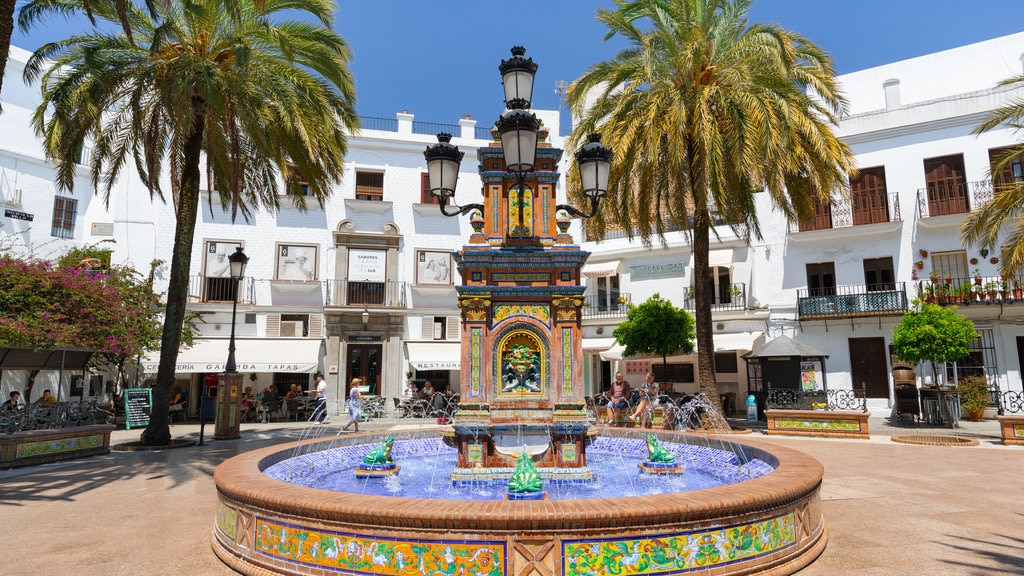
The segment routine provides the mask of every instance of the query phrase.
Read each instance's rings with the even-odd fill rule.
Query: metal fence
[[[866,388],[858,389],[843,389],[806,391],[795,389],[769,389],[767,393],[766,404],[767,409],[824,410],[854,410],[867,411]]]
[[[96,424],[98,419],[104,419],[96,400],[85,400],[51,403],[36,403],[12,408],[8,407],[0,410],[0,431],[8,433],[31,430],[56,429],[87,425]]]

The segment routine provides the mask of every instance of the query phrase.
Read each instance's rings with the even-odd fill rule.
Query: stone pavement
[[[871,417],[871,440],[818,439],[766,436],[759,429],[736,439],[768,447],[775,443],[800,450],[820,460],[826,469],[821,494],[829,535],[828,547],[814,564],[800,572],[801,576],[848,575],[979,575],[1024,573],[1024,506],[1021,480],[1024,476],[1024,448],[1000,446],[996,422],[964,423],[960,430],[909,424],[893,425],[885,417]],[[0,472],[0,542],[5,552],[0,573],[11,576],[44,574],[121,575],[233,575],[212,553],[210,544],[217,499],[211,474],[218,463],[240,452],[306,437],[339,433],[337,416],[334,424],[323,426],[290,423],[244,424],[241,440],[211,441],[212,426],[206,426],[206,445],[153,452],[113,452],[108,455]],[[889,434],[913,434],[954,434],[980,439],[975,447],[938,447],[892,443]],[[433,425],[433,421],[383,419],[363,426],[377,432],[410,426]],[[199,424],[174,424],[173,436],[198,439]],[[136,440],[140,431],[115,431],[112,444]]]

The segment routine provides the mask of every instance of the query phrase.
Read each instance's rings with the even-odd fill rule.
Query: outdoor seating
[[[905,415],[911,415],[914,421],[918,421],[921,417],[918,388],[913,384],[895,384],[896,410],[896,415],[898,419]]]

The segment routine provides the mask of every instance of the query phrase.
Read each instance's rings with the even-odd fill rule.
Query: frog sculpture
[[[378,465],[392,463],[391,452],[394,440],[394,436],[387,436],[381,444],[375,448],[363,458],[363,464]]]
[[[524,453],[520,455],[508,483],[508,492],[514,494],[533,493],[542,491],[542,481],[534,466],[530,455]]]
[[[665,463],[675,463],[675,457],[663,447],[660,444],[657,438],[652,433],[647,433],[645,436],[649,455],[647,460],[648,462]]]

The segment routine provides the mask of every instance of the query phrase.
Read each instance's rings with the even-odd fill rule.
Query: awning
[[[714,267],[731,267],[733,263],[734,249],[723,249],[721,250],[711,250],[709,253],[709,266]]]
[[[616,260],[612,261],[595,263],[589,263],[589,262],[582,267],[581,272],[585,277],[605,277],[614,275],[619,273],[619,271],[621,260]]]
[[[440,341],[436,342],[406,342],[409,362],[413,369],[418,370],[461,370],[461,343],[457,341]]]
[[[625,348],[625,346],[617,343],[604,352],[600,353],[599,356],[606,361],[613,361],[622,360]]]
[[[320,365],[322,340],[318,339],[296,338],[236,338],[236,369],[242,372],[315,373]],[[175,372],[180,374],[185,373],[220,372],[224,370],[228,353],[229,339],[200,339],[191,348],[179,351]],[[154,352],[143,359],[142,363],[144,372],[156,373],[158,369],[159,352]]]
[[[589,352],[593,353],[606,351],[614,345],[616,341],[614,337],[609,337],[605,338],[582,338],[582,348],[584,352]]]
[[[765,336],[763,332],[741,332],[737,333],[731,333],[713,334],[715,351],[734,350],[753,350],[755,346],[763,343]]]

